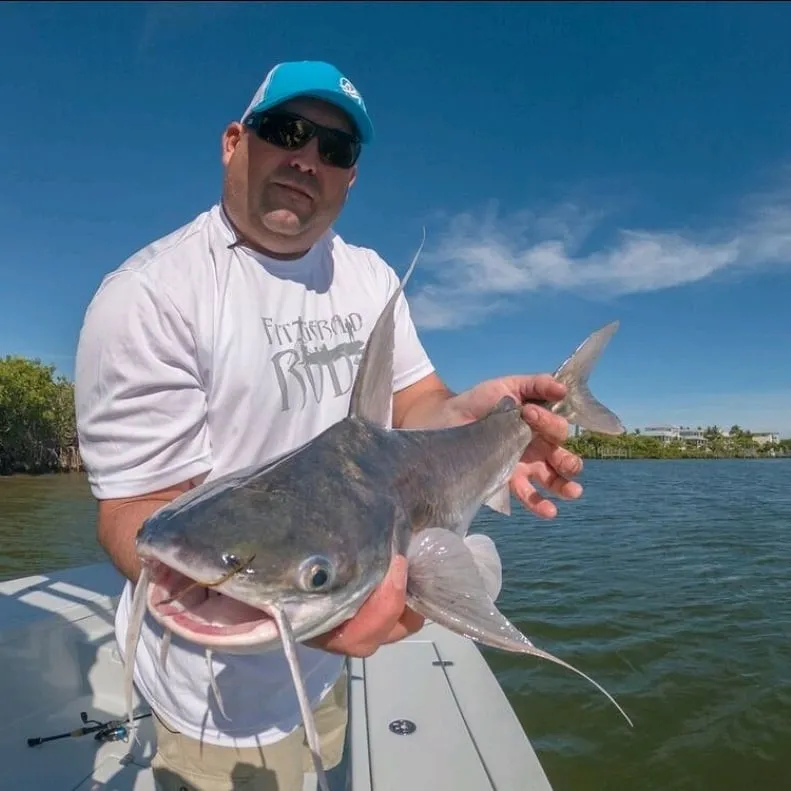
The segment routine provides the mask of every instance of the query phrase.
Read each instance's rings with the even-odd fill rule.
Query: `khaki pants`
[[[157,742],[157,751],[151,763],[157,791],[303,791],[304,773],[315,771],[302,725],[282,740],[262,747],[234,748],[202,743],[175,731],[155,714],[153,718]],[[348,717],[347,696],[347,672],[345,671],[314,712],[324,766],[328,770],[339,765],[342,758]]]

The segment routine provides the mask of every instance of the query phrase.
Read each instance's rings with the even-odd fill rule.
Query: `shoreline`
[[[691,456],[687,455],[671,456],[626,456],[614,454],[612,455],[590,455],[580,454],[584,460],[608,461],[643,461],[647,460],[656,461],[746,461],[779,460],[791,458],[791,454],[761,455],[753,455],[737,456],[733,455],[711,456]]]
[[[81,467],[80,469],[48,469],[36,471],[19,470],[15,471],[4,471],[0,472],[0,481],[10,479],[22,477],[31,478],[60,477],[74,475],[86,475],[87,471]]]
[[[791,453],[770,455],[747,455],[743,456],[729,455],[717,455],[697,456],[689,455],[667,456],[633,455],[629,456],[617,454],[594,455],[584,454],[579,454],[584,461],[621,462],[644,461],[775,461],[791,458]],[[85,469],[62,469],[35,471],[28,471],[0,472],[0,481],[18,478],[43,478],[48,477],[83,476],[87,474]]]

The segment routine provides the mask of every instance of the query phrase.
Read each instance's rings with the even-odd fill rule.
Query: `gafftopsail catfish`
[[[205,648],[210,668],[212,652],[251,653],[282,647],[290,665],[308,741],[322,790],[328,791],[315,726],[296,657],[295,644],[322,635],[353,616],[385,575],[395,552],[408,557],[407,605],[436,623],[487,646],[542,657],[580,674],[605,694],[629,721],[625,712],[599,684],[569,664],[534,646],[498,609],[494,602],[502,579],[500,559],[492,541],[483,535],[467,536],[469,526],[482,504],[509,514],[509,478],[533,436],[516,401],[505,397],[483,418],[459,427],[425,430],[392,429],[394,310],[421,250],[378,319],[364,351],[351,396],[348,416],[300,447],[271,461],[219,477],[183,494],[148,518],[137,535],[136,546],[142,566],[133,601],[125,651],[127,707],[131,724],[132,664],[145,611],[167,630]],[[624,430],[619,418],[594,398],[587,387],[588,374],[618,326],[616,321],[593,333],[554,374],[569,389],[564,401],[546,406],[575,424],[594,431],[617,435]],[[212,687],[221,709],[222,704],[212,675]]]

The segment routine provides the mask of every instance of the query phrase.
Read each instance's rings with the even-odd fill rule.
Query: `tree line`
[[[73,383],[63,376],[56,376],[55,366],[18,356],[7,356],[0,360],[0,474],[75,471],[82,469],[78,446]],[[570,438],[566,444],[568,448],[586,458],[716,458],[791,455],[791,439],[785,439],[776,444],[757,444],[749,432],[734,425],[726,435],[715,425],[703,430],[704,444],[696,446],[682,440],[665,443],[656,437],[646,436],[637,431],[617,436],[609,436],[588,432]]]
[[[82,468],[78,449],[73,382],[62,376],[56,376],[55,367],[19,356],[7,356],[0,360],[0,474],[6,475],[18,472],[35,473],[62,471],[76,471]]]
[[[726,435],[717,425],[702,429],[703,443],[694,443],[680,439],[665,442],[656,437],[643,435],[639,430],[616,436],[610,436],[584,431],[578,436],[570,438],[566,445],[569,449],[585,458],[614,458],[657,459],[680,458],[706,459],[717,458],[748,458],[773,457],[791,455],[791,439],[783,439],[776,443],[757,443],[750,432],[736,425],[732,426]]]

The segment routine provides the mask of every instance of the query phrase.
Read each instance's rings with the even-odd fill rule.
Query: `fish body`
[[[127,656],[134,656],[139,627],[146,610],[167,630],[206,648],[210,662],[211,652],[248,653],[283,647],[291,664],[309,742],[317,754],[293,645],[327,632],[353,616],[384,577],[396,552],[408,557],[407,599],[409,606],[435,622],[487,645],[543,657],[585,675],[535,646],[501,614],[495,604],[501,570],[499,555],[489,538],[466,536],[470,524],[483,503],[503,513],[510,513],[509,477],[534,435],[521,416],[522,405],[507,396],[480,420],[443,429],[399,430],[391,428],[394,307],[416,263],[417,257],[376,323],[363,353],[346,417],[300,447],[266,463],[225,475],[187,492],[148,518],[135,540],[143,571],[135,592],[127,641]],[[587,428],[610,434],[624,431],[619,419],[591,395],[586,382],[597,358],[617,327],[615,322],[592,334],[555,373],[569,388],[564,402],[546,406]]]
[[[530,432],[514,402],[508,399],[485,419],[456,428],[438,431],[392,431],[355,416],[336,423],[299,450],[267,466],[220,478],[168,506],[147,522],[137,538],[138,553],[158,571],[147,601],[154,617],[168,630],[213,649],[242,653],[280,643],[271,619],[264,619],[257,630],[243,631],[230,622],[251,614],[244,605],[266,612],[274,602],[285,610],[297,641],[304,641],[325,632],[350,617],[385,576],[394,552],[406,554],[413,536],[427,528],[451,528],[462,537],[486,496],[502,487],[529,440]],[[195,579],[211,583],[243,564],[243,568],[213,589],[235,601],[233,605],[194,587],[193,597],[205,596],[205,603],[171,599]],[[221,607],[227,607],[227,628],[223,628]]]

